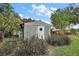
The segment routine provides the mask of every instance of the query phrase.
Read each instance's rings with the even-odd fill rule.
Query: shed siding
[[[24,26],[24,39],[27,39],[28,37],[28,39],[32,37],[32,36],[36,36],[37,38],[37,31],[38,33],[37,28],[39,26],[44,26],[45,30],[44,28],[45,40],[49,35],[49,31],[50,33],[49,28],[51,27],[47,24],[42,22],[33,22],[29,23],[25,23]]]

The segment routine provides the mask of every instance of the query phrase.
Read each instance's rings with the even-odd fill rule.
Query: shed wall
[[[28,37],[28,39],[32,37],[32,36],[36,36],[37,38],[37,33],[38,31],[37,30],[38,26],[44,26],[44,30],[45,40],[50,34],[49,35],[50,30],[49,32],[50,26],[48,26],[48,25],[41,22],[36,22],[34,23],[25,23],[24,26],[24,39],[27,39]]]

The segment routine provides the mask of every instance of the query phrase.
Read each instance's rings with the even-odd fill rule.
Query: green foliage
[[[72,36],[68,36],[70,37],[72,41],[71,45],[65,46],[55,47],[51,47],[50,50],[51,48],[50,52],[52,52],[48,54],[55,56],[79,56],[79,37],[74,35],[70,35]]]
[[[21,22],[21,20],[17,18],[12,14],[14,13],[10,13],[10,15],[5,17],[0,13],[0,30],[4,31],[8,31],[17,30],[19,29],[19,25]]]
[[[0,3],[0,29],[1,31],[5,31],[12,32],[14,30],[18,30],[20,28],[19,24],[22,23],[22,22],[19,16],[17,16],[19,15],[14,12],[12,7],[11,4],[7,3]]]
[[[44,40],[40,40],[36,38],[34,38],[27,40],[28,39],[24,40],[12,39],[7,39],[3,41],[0,45],[0,55],[4,56],[8,55],[11,56],[9,55],[18,56],[32,56],[36,55],[34,56],[39,55],[47,55],[47,46],[45,41]]]
[[[25,18],[21,20],[25,23],[29,22],[33,22],[36,21],[30,18],[27,19]]]
[[[78,32],[74,29],[72,29],[70,30],[72,34],[78,34],[75,32]]]
[[[5,16],[7,16],[11,13],[9,12],[13,12],[13,6],[12,8],[11,4],[7,3],[0,3],[0,13],[4,15]]]
[[[51,20],[53,25],[57,28],[64,28],[68,26],[72,23],[75,24],[79,23],[79,6],[76,6],[76,4],[69,4],[69,6],[63,9],[59,9],[53,13],[51,15]]]
[[[76,5],[73,6],[73,10],[72,12],[74,15],[74,19],[73,17],[72,23],[77,24],[79,23],[79,5],[74,4]]]
[[[65,35],[53,35],[53,36],[48,38],[47,40],[48,44],[55,46],[57,46],[68,45],[72,42],[71,41],[69,37]]]
[[[60,9],[58,10],[54,13],[51,14],[51,20],[53,25],[57,28],[64,28],[70,24],[70,20],[73,18],[73,14],[69,11],[64,10]]]
[[[3,34],[1,30],[0,32],[0,42],[4,41],[3,40]]]
[[[3,30],[5,27],[5,21],[7,21],[3,18],[5,18],[0,12],[0,30]]]
[[[19,18],[18,20],[17,16],[16,18],[13,13],[9,13],[11,14],[7,17],[6,16],[7,20],[6,18],[7,23],[4,25],[6,25],[5,29],[6,27],[6,30],[10,31],[19,29],[19,25],[21,22]]]

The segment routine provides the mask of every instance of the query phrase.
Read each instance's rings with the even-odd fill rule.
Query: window
[[[40,31],[42,31],[42,28],[40,28]]]

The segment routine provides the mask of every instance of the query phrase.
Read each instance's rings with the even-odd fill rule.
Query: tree
[[[13,30],[18,29],[20,23],[22,22],[20,18],[17,13],[16,14],[14,10],[13,12],[13,6],[12,8],[11,4],[7,3],[1,3],[0,6],[0,12],[1,14],[0,15],[4,16],[3,17],[1,21],[2,21],[4,22],[0,23],[1,25],[0,26],[1,26],[3,30],[12,31]],[[3,26],[2,27],[2,25],[3,25]],[[5,29],[3,29],[3,28],[4,28]]]
[[[51,14],[51,20],[53,25],[57,28],[63,29],[71,23],[69,23],[70,21],[73,17],[72,18],[73,14],[69,11],[58,9],[56,12]]]
[[[21,20],[25,23],[30,22],[36,21],[30,18],[27,19],[25,18]]]
[[[7,18],[6,16],[7,19],[6,20],[7,24],[6,22],[6,28],[5,26],[6,30],[10,31],[17,30],[19,29],[19,25],[21,22],[21,20],[19,18],[15,17],[13,13],[11,13]]]
[[[1,13],[5,16],[7,16],[11,13],[9,12],[13,12],[13,6],[12,8],[11,4],[7,3],[0,3],[0,13]]]
[[[67,10],[68,10],[73,13],[73,17],[74,16],[70,23],[76,24],[79,23],[79,5],[74,3],[70,4],[69,5],[69,6],[64,9]]]
[[[0,31],[1,31],[5,29],[5,19],[3,18],[5,18],[0,12]]]
[[[51,15],[51,19],[52,23],[56,28],[60,28],[63,29],[73,23],[74,24],[75,24],[79,23],[79,7],[77,6],[75,5],[77,4],[69,4],[69,6],[63,9],[59,9],[53,13]]]
[[[0,30],[4,32],[8,31],[6,32],[12,32],[14,30],[18,30],[20,28],[19,24],[23,22],[21,20],[17,13],[15,13],[15,10],[14,12],[11,5],[7,3],[8,4],[0,4]]]

